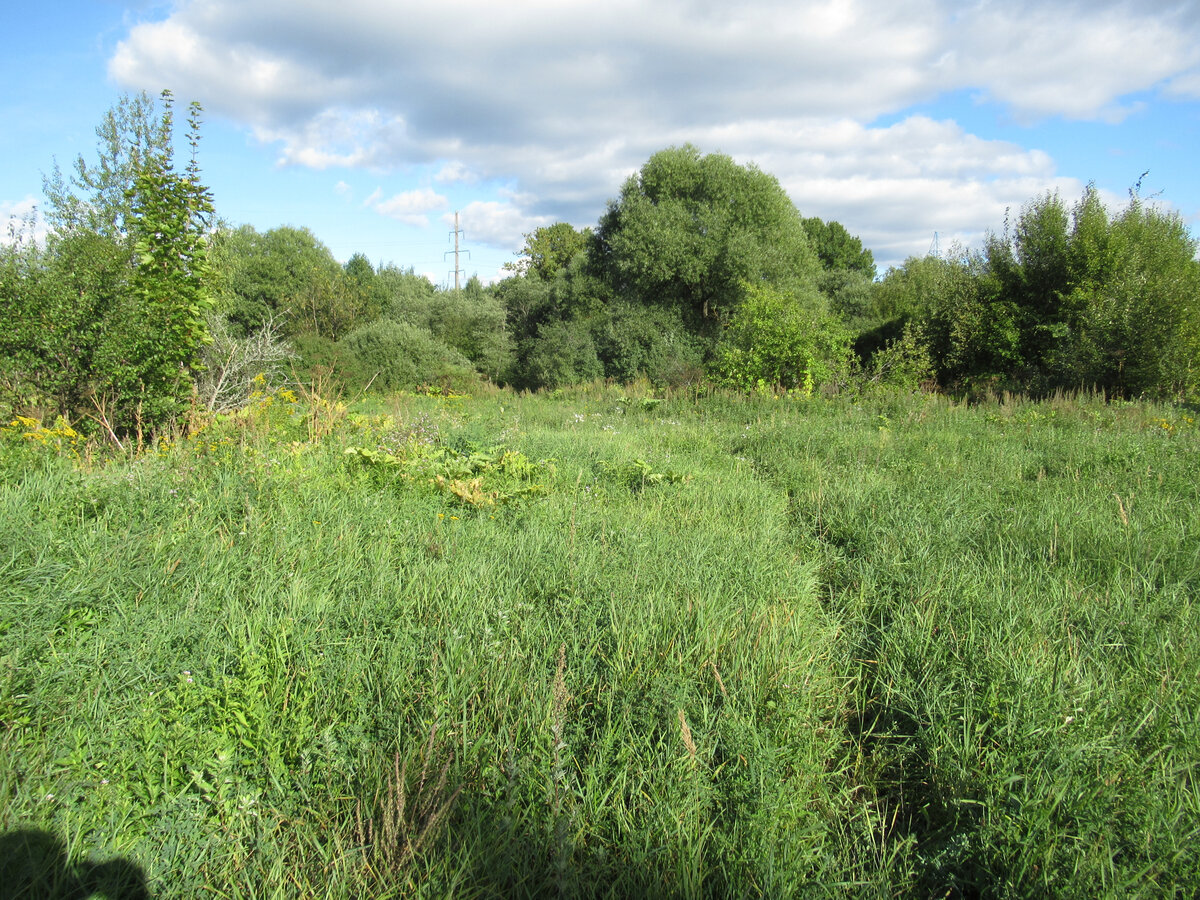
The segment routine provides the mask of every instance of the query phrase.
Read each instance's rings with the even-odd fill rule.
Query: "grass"
[[[1198,589],[1200,585],[1200,433],[1186,411],[1078,397],[1032,404],[1013,397],[969,408],[935,396],[796,401],[714,395],[653,402],[596,384],[550,396],[394,397],[316,409],[279,397],[150,453],[98,463],[62,441],[10,428],[0,446],[0,830],[27,896],[115,871],[157,897],[426,896],[1192,896],[1200,889]]]

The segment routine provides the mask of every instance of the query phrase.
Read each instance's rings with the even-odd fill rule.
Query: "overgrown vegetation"
[[[7,549],[0,589],[0,783],[4,831],[36,829],[59,837],[77,863],[120,859],[143,870],[152,896],[596,896],[1189,896],[1200,887],[1200,802],[1192,776],[1198,756],[1197,483],[1200,435],[1191,413],[1087,397],[1036,404],[1015,399],[967,407],[933,396],[824,401],[716,394],[657,399],[642,387],[628,392],[601,386],[523,398],[504,392],[471,398],[400,395],[327,413],[282,392],[145,453],[101,460],[70,432],[21,423],[3,429],[0,542]]]

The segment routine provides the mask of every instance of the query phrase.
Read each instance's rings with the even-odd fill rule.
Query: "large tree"
[[[803,218],[804,228],[823,266],[826,271],[850,271],[859,273],[869,279],[874,279],[876,272],[872,251],[863,247],[861,239],[849,233],[841,223],[831,220],[826,222],[818,217]]]
[[[618,296],[635,302],[663,304],[679,308],[695,328],[715,331],[713,324],[732,315],[750,285],[765,283],[786,291],[811,290],[822,268],[805,233],[802,218],[776,179],[752,165],[742,166],[723,154],[704,155],[692,145],[656,152],[639,171],[625,182],[618,199],[609,203],[590,246],[590,258]]]

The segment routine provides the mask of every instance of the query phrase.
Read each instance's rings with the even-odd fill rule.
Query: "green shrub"
[[[717,376],[727,384],[745,390],[765,387],[809,390],[842,377],[847,371],[850,354],[849,337],[840,324],[827,310],[820,296],[794,294],[763,285],[747,285],[745,298],[718,345],[714,365]]]
[[[476,382],[473,366],[467,358],[422,328],[389,319],[380,319],[351,333],[338,344],[348,366],[343,374],[352,387],[365,387],[369,384],[376,390],[411,389],[431,385],[447,387],[465,387]]]
[[[542,326],[524,354],[524,361],[514,381],[521,387],[533,389],[558,387],[591,380],[603,376],[604,370],[586,322],[578,320],[553,321]]]
[[[604,367],[605,376],[627,384],[644,376],[656,385],[677,384],[683,373],[699,370],[703,362],[703,354],[695,338],[684,328],[677,311],[656,307],[645,307],[627,303],[615,302],[609,306],[606,316],[599,321],[593,331],[598,355]]]
[[[506,313],[502,303],[484,291],[478,279],[472,278],[464,291],[446,291],[429,311],[429,329],[434,336],[466,357],[480,373],[494,380],[498,380],[511,363],[512,345],[505,328]]]

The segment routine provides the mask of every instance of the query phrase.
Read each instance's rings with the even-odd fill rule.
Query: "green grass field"
[[[0,857],[11,897],[85,896],[121,885],[157,898],[606,896],[615,897],[1190,897],[1200,893],[1200,429],[1187,410],[1082,398],[963,406],[936,396],[801,401],[717,394],[661,400],[596,385],[553,395],[401,396],[342,408],[279,393],[190,437],[102,463],[64,434],[17,423],[0,440]]]

